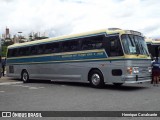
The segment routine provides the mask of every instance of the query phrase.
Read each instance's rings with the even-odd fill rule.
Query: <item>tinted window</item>
[[[45,53],[47,54],[59,52],[59,43],[49,43],[45,44]]]
[[[62,42],[62,46],[63,52],[75,51],[79,49],[79,45],[78,40],[68,40],[70,41],[66,41]]]
[[[113,57],[112,56],[114,57],[115,56],[122,56],[123,54],[122,48],[120,42],[119,36],[108,36],[110,37],[106,37],[106,43],[105,48],[108,55],[109,56]]]
[[[45,53],[47,54],[52,53],[53,47],[53,43],[48,43],[46,44],[45,45]]]
[[[31,46],[29,52],[30,54],[28,55],[36,55],[37,53],[37,46]]]
[[[53,45],[52,52],[55,53],[59,52],[60,50],[60,44],[58,43],[54,43]]]
[[[96,36],[92,37],[82,38],[78,40],[77,39],[69,40],[61,42],[49,43],[33,46],[24,47],[20,48],[10,49],[8,51],[8,57],[26,56],[31,55],[35,55],[55,53],[62,52],[66,52],[82,50],[99,49],[105,48],[104,47],[104,36],[100,35],[101,36]],[[81,46],[81,50],[80,48]]]
[[[13,49],[8,49],[7,57],[12,57]]]
[[[82,41],[82,45],[81,46],[82,50],[86,50],[97,49],[102,49],[104,45],[104,43],[103,36],[94,36],[96,37],[91,37],[83,38]]]
[[[29,54],[29,47],[22,47],[24,48],[19,48],[19,51],[18,56],[25,56]]]
[[[37,54],[44,54],[45,53],[44,49],[45,51],[45,45],[44,44],[42,45],[38,45],[37,48]]]
[[[8,55],[6,56],[10,57],[14,57],[18,56],[18,49],[14,49],[16,48],[12,49],[8,49]]]
[[[13,49],[12,56],[14,57],[18,56],[18,52],[19,50],[20,49],[17,48]]]

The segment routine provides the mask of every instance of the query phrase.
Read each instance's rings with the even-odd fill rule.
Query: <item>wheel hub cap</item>
[[[100,76],[97,74],[93,74],[91,78],[92,82],[94,85],[98,85],[100,81]]]
[[[23,79],[25,82],[28,78],[28,77],[27,73],[24,73],[23,75]]]

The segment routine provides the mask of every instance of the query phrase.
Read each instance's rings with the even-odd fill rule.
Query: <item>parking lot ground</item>
[[[126,84],[120,87],[115,86],[111,84],[107,84],[104,88],[100,89],[92,88],[89,84],[85,83],[66,82],[34,81],[30,83],[23,84],[22,81],[6,77],[2,77],[0,80],[0,111],[160,111],[160,87],[154,86],[148,82],[149,83],[135,84]],[[82,118],[85,120],[92,120],[89,118]],[[70,118],[63,118],[66,120],[70,120]],[[145,120],[147,119],[150,120],[149,118],[142,118]],[[123,120],[125,118],[119,118]],[[132,117],[128,119],[133,119]]]

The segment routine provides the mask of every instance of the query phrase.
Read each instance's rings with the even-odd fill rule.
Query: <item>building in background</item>
[[[11,36],[10,35],[9,28],[6,27],[5,37],[9,39],[10,39]]]

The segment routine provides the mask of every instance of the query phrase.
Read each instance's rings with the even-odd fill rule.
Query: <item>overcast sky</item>
[[[31,32],[44,32],[48,33],[50,37],[62,35],[82,32],[100,29],[116,27],[117,28],[127,29],[139,31],[148,37],[160,38],[160,0],[0,0],[0,34],[4,33],[6,26],[10,28],[11,34],[15,34],[20,31],[23,32],[22,34],[26,35]]]

